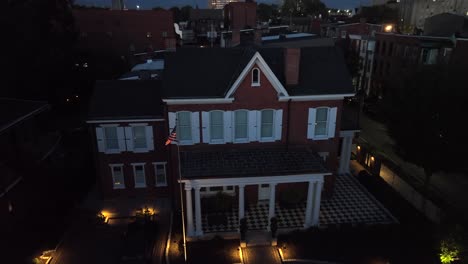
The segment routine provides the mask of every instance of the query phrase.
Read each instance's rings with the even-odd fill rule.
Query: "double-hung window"
[[[262,110],[261,113],[261,126],[260,131],[261,139],[265,140],[266,139],[273,139],[274,135],[274,122],[273,124],[274,116],[274,110]]]
[[[133,145],[135,149],[146,149],[147,147],[146,131],[146,127],[144,126],[134,126],[133,128],[132,126],[133,132]]]
[[[182,142],[185,141],[190,141],[192,140],[191,121],[191,113],[189,112],[178,112],[177,115],[177,136],[178,140]]]
[[[246,110],[238,110],[234,112],[234,120],[235,124],[234,133],[234,137],[235,141],[247,141],[249,136],[248,133],[248,118],[249,112]]]
[[[224,115],[223,111],[211,111],[210,114],[210,138],[212,142],[215,142],[224,141],[224,128],[223,115]]]
[[[145,176],[144,163],[136,163],[131,165],[133,165],[134,176],[135,188],[141,188],[146,187],[146,180]]]
[[[117,130],[117,126],[110,126],[108,127],[104,127],[104,139],[105,147],[106,151],[119,151],[119,142]]]
[[[125,188],[124,177],[123,169],[123,165],[121,164],[112,164],[110,165],[111,169],[113,182],[113,188],[116,189],[121,189]]]
[[[154,164],[155,174],[155,182],[157,187],[166,186],[167,186],[166,167],[166,162],[156,162],[152,164]]]
[[[315,130],[315,136],[322,137],[320,136],[326,137],[324,136],[328,136],[328,112],[329,108],[318,108],[316,112],[316,117]]]

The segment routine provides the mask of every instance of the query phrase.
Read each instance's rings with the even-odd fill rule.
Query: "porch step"
[[[256,246],[270,246],[271,244],[271,236],[270,232],[264,231],[247,231],[246,236],[246,241],[247,247]]]

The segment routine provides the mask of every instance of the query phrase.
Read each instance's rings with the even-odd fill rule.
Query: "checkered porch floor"
[[[348,174],[344,175],[339,175],[336,179],[335,191],[332,198],[328,200],[322,199],[321,204],[319,220],[321,226],[326,226],[332,224],[388,224],[396,222],[396,219],[376,200],[363,188],[353,176]],[[275,209],[275,213],[278,220],[278,228],[303,228],[305,212],[305,203],[295,208],[291,209],[281,208],[277,203]],[[249,230],[257,230],[266,229],[268,224],[268,203],[260,203],[258,204],[250,204],[246,209],[245,214]],[[234,231],[238,230],[238,209],[234,208],[232,211],[223,213],[227,219],[227,225],[210,225],[208,222],[208,216],[202,212],[202,225],[204,233],[223,232]]]

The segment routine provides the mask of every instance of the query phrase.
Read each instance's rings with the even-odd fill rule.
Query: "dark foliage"
[[[282,14],[285,15],[297,17],[314,16],[319,16],[320,14],[324,17],[327,13],[328,15],[325,4],[318,0],[285,0],[282,5],[281,10]]]
[[[272,4],[269,5],[264,3],[259,3],[257,7],[257,18],[260,20],[258,21],[267,22],[270,20],[273,20],[279,16],[279,9],[278,5]]]

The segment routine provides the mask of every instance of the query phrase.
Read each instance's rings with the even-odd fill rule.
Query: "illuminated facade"
[[[239,0],[208,0],[208,7],[212,9],[223,9],[225,5],[226,5],[232,2],[242,2]]]
[[[400,5],[400,21],[405,25],[416,27],[422,29],[424,25],[425,19],[434,15],[444,13],[453,13],[461,15],[468,15],[468,1],[456,0],[401,0]]]

